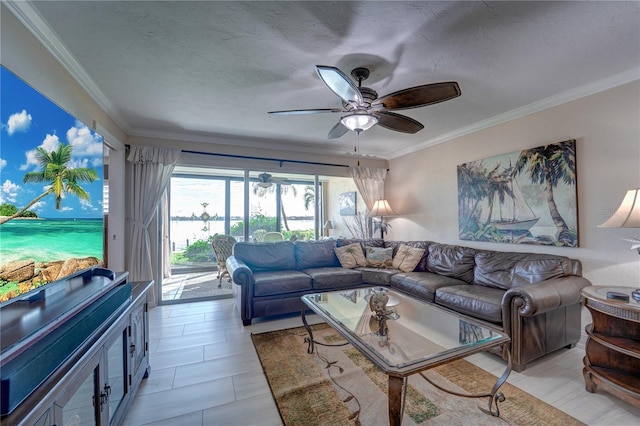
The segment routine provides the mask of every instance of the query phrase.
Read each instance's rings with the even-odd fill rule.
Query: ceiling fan
[[[290,185],[290,182],[285,178],[280,178],[274,177],[268,173],[262,173],[258,175],[258,181],[257,185],[263,188],[270,188],[273,184]]]
[[[358,86],[338,68],[329,66],[316,65],[316,70],[320,78],[330,90],[342,99],[342,108],[272,111],[268,114],[281,115],[291,115],[325,113],[340,113],[345,114],[335,126],[328,133],[328,139],[335,139],[341,137],[349,130],[359,133],[368,129],[377,124],[390,130],[413,134],[424,128],[422,124],[411,118],[390,111],[423,107],[452,99],[461,95],[461,91],[457,82],[444,82],[428,84],[405,89],[380,97],[375,90],[361,86],[362,82],[368,78],[369,72],[368,68],[359,67],[352,70],[350,75],[358,82]]]

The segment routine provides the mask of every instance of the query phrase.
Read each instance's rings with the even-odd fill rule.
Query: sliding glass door
[[[225,278],[220,283],[216,256],[212,248],[212,241],[215,235],[230,235],[238,241],[313,240],[323,233],[317,227],[322,218],[316,219],[316,212],[320,212],[321,198],[315,195],[316,176],[248,171],[249,183],[245,187],[245,170],[213,169],[177,166],[170,182],[168,214],[163,218],[170,225],[162,227],[167,231],[170,243],[166,245],[171,254],[165,253],[164,259],[170,259],[171,267],[162,269],[171,273],[162,279],[161,301],[165,303],[197,299],[231,297],[231,283]],[[319,182],[316,187],[321,188],[323,183]]]
[[[215,235],[227,235],[234,231],[243,232],[242,223],[244,216],[244,171],[224,170],[217,170],[202,168],[176,167],[169,186],[169,212],[164,218],[170,225],[163,228],[169,233],[162,238],[168,238],[170,242],[167,246],[170,254],[165,253],[162,259],[170,259],[170,268],[162,268],[166,271],[170,269],[170,274],[162,278],[161,302],[171,302],[181,302],[187,300],[231,297],[231,284],[227,279],[219,280],[218,275],[217,259],[212,247],[212,241]]]

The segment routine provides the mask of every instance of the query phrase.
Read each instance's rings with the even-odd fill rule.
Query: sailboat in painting
[[[492,225],[498,230],[513,233],[525,233],[538,222],[540,218],[536,216],[524,197],[515,176],[511,166],[501,175],[509,181],[507,183],[510,193],[506,195],[497,191],[493,195],[492,203],[483,210],[488,212],[487,217],[485,218],[486,223]]]

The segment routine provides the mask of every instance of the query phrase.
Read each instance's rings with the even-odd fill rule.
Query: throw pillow
[[[412,272],[420,261],[425,251],[424,249],[412,247],[402,244],[398,248],[396,254],[393,258],[392,264],[393,268],[398,269],[404,272]]]
[[[342,267],[351,269],[360,266],[366,266],[367,263],[361,246],[358,242],[344,246],[335,248],[335,252]]]
[[[392,268],[392,260],[393,248],[366,247],[366,251],[367,265],[371,267],[378,268]]]

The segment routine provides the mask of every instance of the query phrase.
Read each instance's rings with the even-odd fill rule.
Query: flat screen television
[[[0,117],[2,121],[0,155],[0,303],[4,302],[52,281],[56,281],[80,270],[95,266],[103,266],[104,252],[104,150],[102,137],[27,84],[5,67],[0,65]]]

